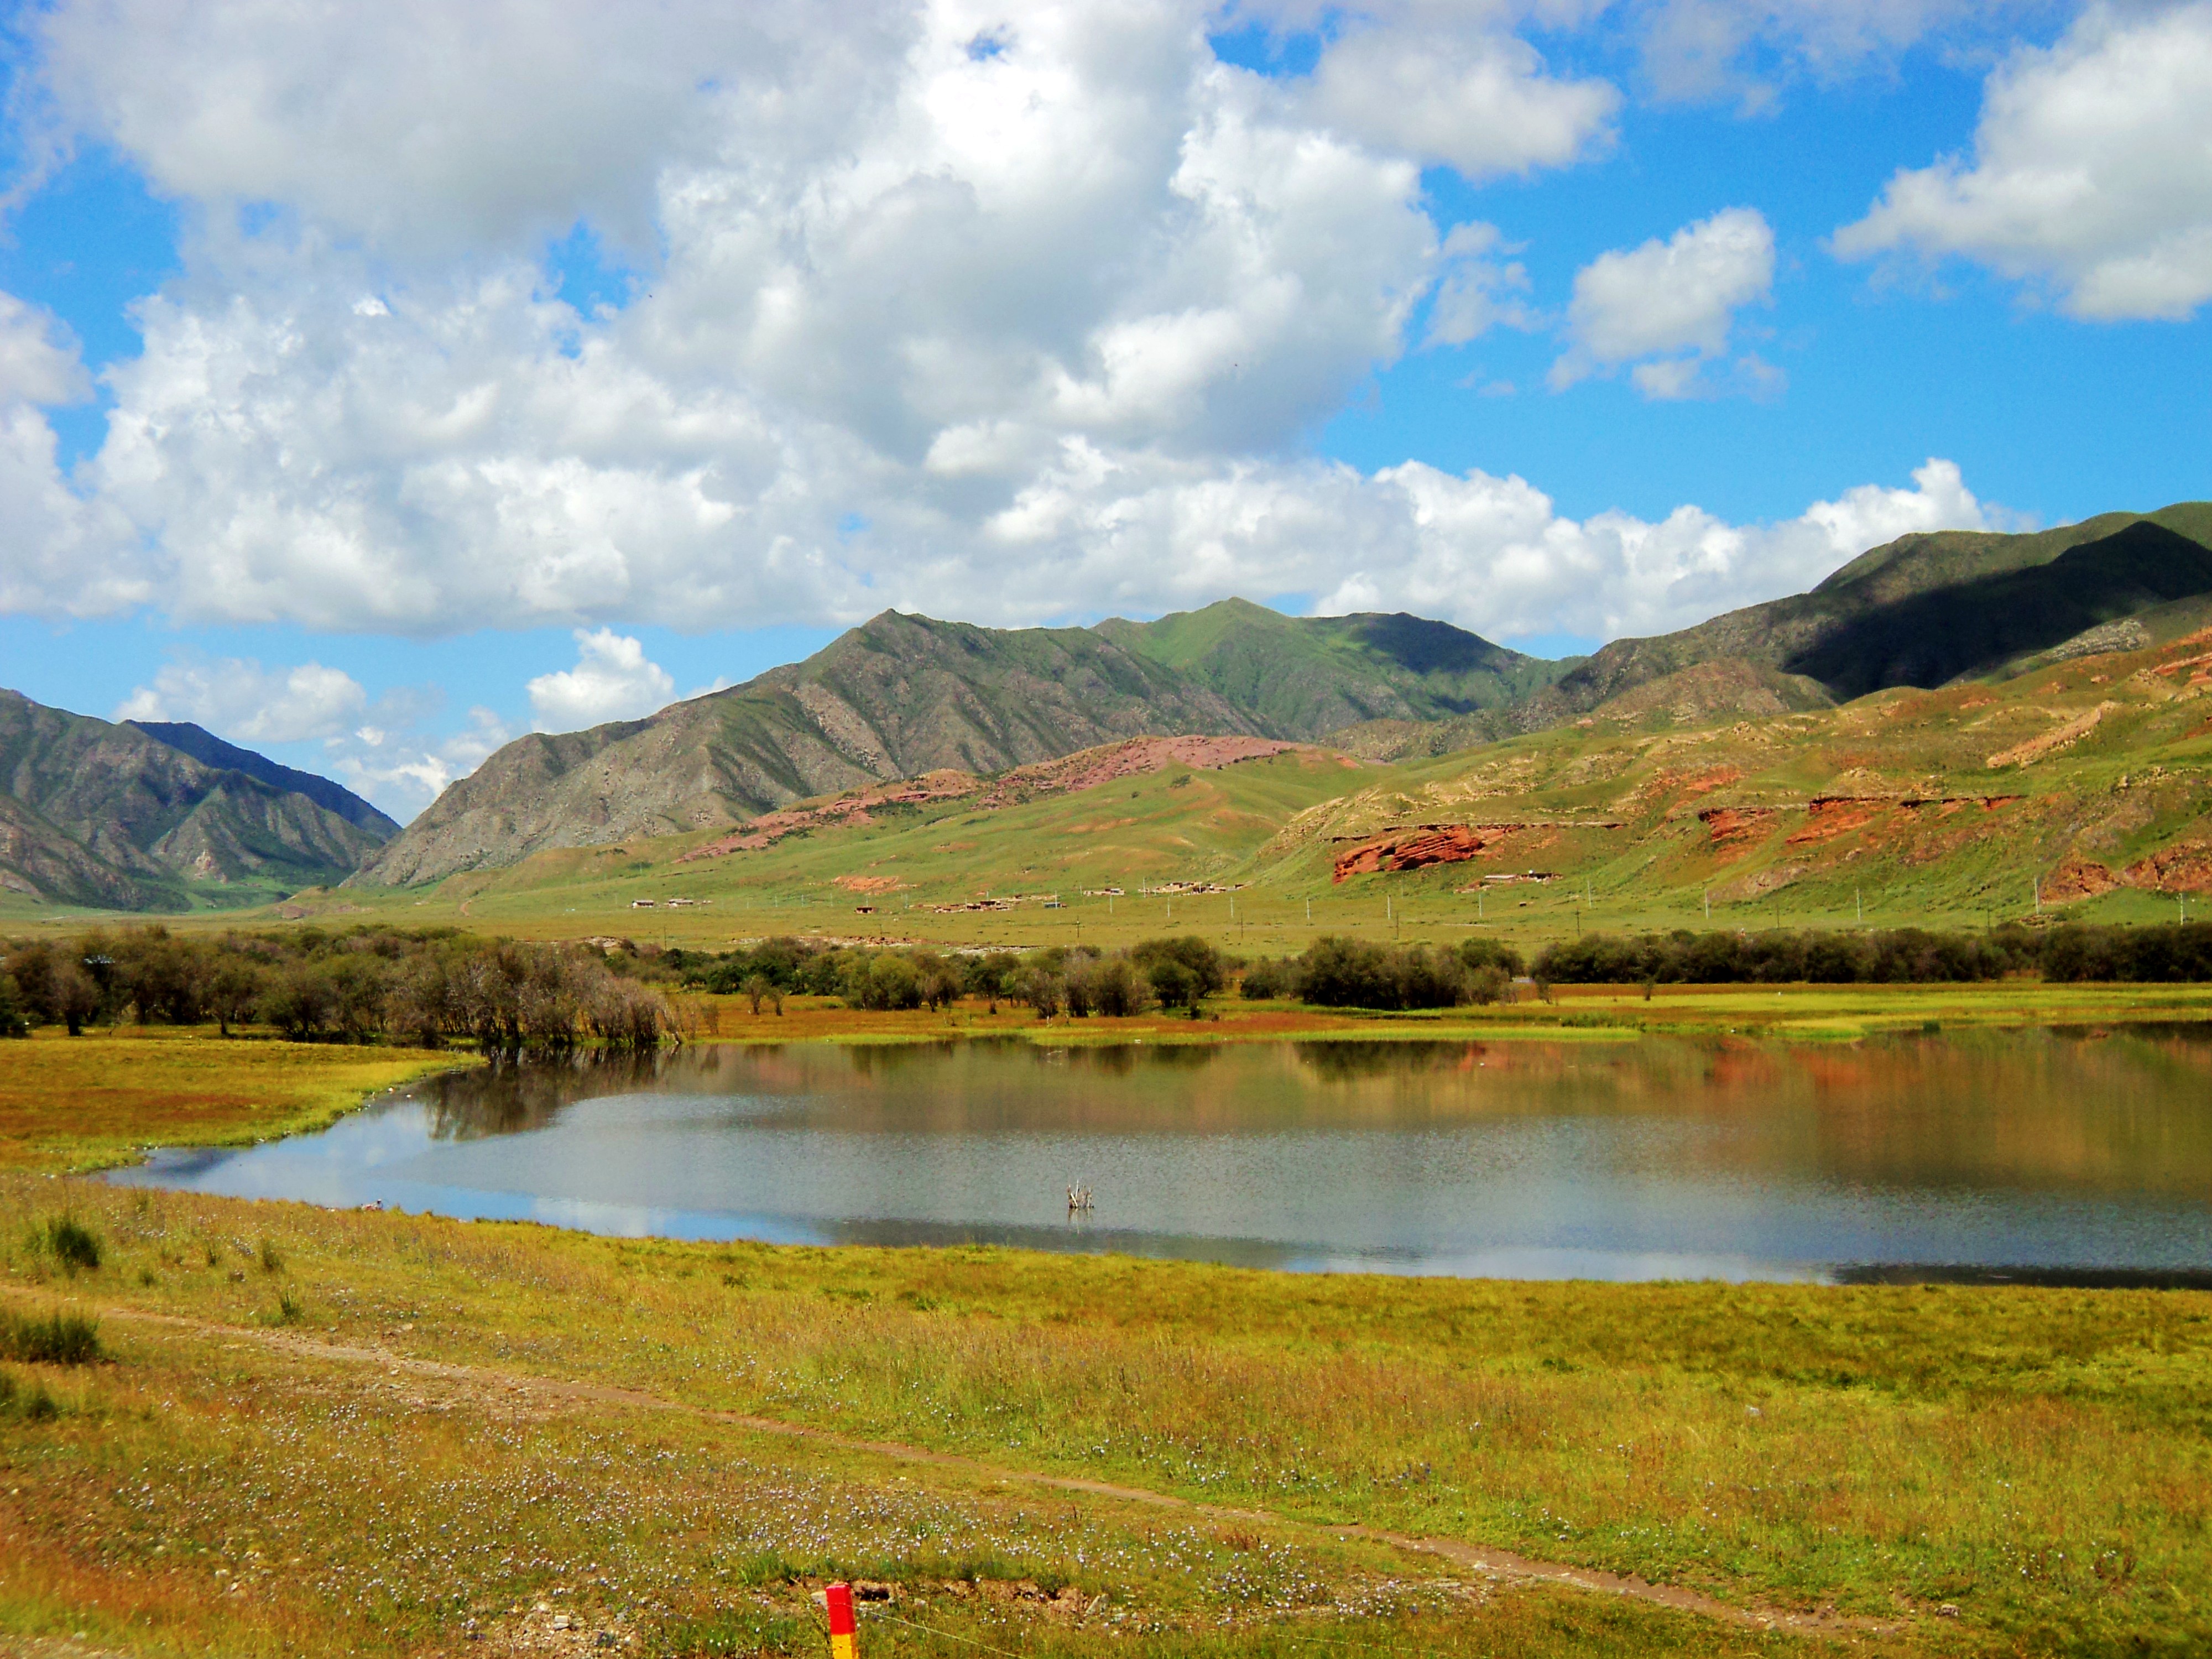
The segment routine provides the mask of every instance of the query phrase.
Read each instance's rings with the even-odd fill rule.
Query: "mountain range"
[[[2032,536],[1953,532],[1907,537],[1857,557],[1808,593],[1748,607],[1667,636],[1613,641],[1589,659],[1535,659],[1443,623],[1400,615],[1294,618],[1237,599],[1146,623],[1113,618],[1088,629],[994,629],[887,611],[844,635],[811,658],[636,720],[516,740],[456,784],[351,878],[354,884],[413,885],[514,864],[538,851],[732,827],[794,802],[942,769],[988,775],[1137,735],[1241,735],[1322,743],[1380,762],[1439,754],[1573,720],[1638,687],[1704,663],[1741,668],[1675,689],[1705,711],[1766,715],[1831,705],[1886,684],[1933,686],[1996,671],[2119,628],[2103,648],[2173,636],[2212,595],[2212,504],[2192,502],[2147,515],[2117,514]]]
[[[1856,558],[1808,592],[1744,608],[1670,635],[1612,641],[1588,659],[1537,659],[1443,623],[1400,614],[1295,618],[1237,599],[1143,623],[1114,617],[1090,628],[996,629],[887,611],[811,657],[639,720],[515,739],[448,789],[404,830],[338,785],[271,763],[190,725],[112,725],[8,697],[0,702],[0,885],[47,898],[149,910],[246,901],[315,883],[398,889],[513,866],[550,849],[612,848],[631,839],[737,831],[766,813],[931,774],[988,777],[1137,738],[1213,737],[1320,744],[1374,762],[1410,763],[1595,718],[1686,726],[1825,710],[1882,689],[1993,678],[2098,651],[2140,650],[2212,622],[2212,503],[2183,503],[2148,514],[2115,514],[2027,536],[1950,532],[1905,537]]]
[[[328,780],[282,767],[188,724],[116,724],[40,705],[14,691],[0,690],[0,890],[49,902],[151,912],[252,904],[345,877],[398,830],[398,825],[368,803]]]

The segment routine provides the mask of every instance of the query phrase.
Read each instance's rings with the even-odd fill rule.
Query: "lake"
[[[1533,1278],[1841,1279],[1936,1277],[2212,1283],[2212,1030],[2171,1028],[1900,1036],[1830,1047],[1737,1041],[1305,1042],[1042,1047],[1016,1040],[889,1046],[690,1047],[647,1058],[501,1066],[410,1085],[319,1133],[242,1149],[164,1152],[112,1180],[233,1195],[537,1221],[612,1234],[821,1243],[1000,1243],[1058,1250],[1112,1250],[1294,1270],[1359,1270]],[[1069,1186],[1089,1187],[1094,1207],[1071,1212]]]

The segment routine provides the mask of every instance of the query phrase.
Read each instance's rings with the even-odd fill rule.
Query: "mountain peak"
[[[400,825],[372,804],[330,779],[283,765],[258,753],[227,742],[194,723],[131,720],[123,723],[210,767],[237,771],[281,789],[301,794],[381,841],[399,833]]]
[[[250,903],[342,878],[398,827],[331,782],[284,769],[191,726],[147,729],[45,707],[16,692],[0,693],[0,888],[49,901],[170,912],[210,903]],[[381,828],[365,826],[322,804],[324,791],[345,798]],[[288,775],[320,787],[313,793],[283,781]],[[214,761],[193,754],[186,744],[206,748]]]

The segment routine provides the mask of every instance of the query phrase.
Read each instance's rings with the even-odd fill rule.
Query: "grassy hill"
[[[1260,881],[1307,885],[1349,851],[1378,847],[1384,872],[1343,884],[1459,898],[1481,877],[1536,870],[1553,881],[1496,887],[1502,905],[1592,908],[1604,925],[1712,921],[1734,925],[1985,921],[2075,908],[2110,916],[2175,916],[2178,894],[2212,891],[2212,640],[2203,635],[2144,651],[2087,656],[1993,684],[1887,690],[1838,707],[1704,724],[1678,721],[1668,690],[1717,667],[1708,664],[1638,689],[1567,726],[1480,750],[1394,768],[1366,789],[1303,814],[1252,861]],[[1414,824],[1488,825],[1479,855],[1465,862],[1393,873],[1388,849]]]
[[[1401,614],[1296,618],[1237,599],[1144,623],[1114,618],[1097,624],[1096,631],[1141,656],[1175,669],[1252,715],[1269,735],[1313,741],[1363,722],[1437,720],[1515,703],[1550,684],[1581,659],[1547,660],[1516,653],[1449,624]]]
[[[2102,538],[2073,546],[2047,562],[1980,576],[1911,596],[1850,620],[1784,663],[1787,669],[1820,682],[1839,696],[1851,696],[1893,685],[1930,686],[1992,671],[2011,661],[2063,646],[2102,626],[2198,595],[2212,593],[2212,548],[2143,519]]]
[[[799,664],[780,667],[738,687],[672,706],[650,718],[556,736],[533,734],[507,745],[445,793],[361,873],[362,884],[401,886],[434,881],[460,872],[506,866],[543,849],[607,847],[633,837],[724,828],[795,800],[941,769],[992,773],[1119,738],[1161,732],[1256,733],[1258,723],[1209,690],[1085,629],[996,630],[886,611]]]
[[[1139,897],[1141,886],[1227,879],[1300,811],[1341,794],[1366,774],[1357,763],[1324,749],[1261,744],[1277,752],[1229,763],[1190,763],[1160,744],[1153,762],[1084,788],[1002,794],[971,776],[963,792],[918,801],[884,799],[903,791],[861,791],[823,799],[821,817],[760,848],[720,851],[730,835],[639,837],[612,847],[546,849],[510,867],[456,875],[428,892],[362,890],[301,896],[293,908],[321,917],[377,915],[557,935],[608,933],[696,941],[786,932],[843,937],[934,938],[960,943],[1105,938],[1161,921],[1173,899]],[[1226,914],[1218,896],[1181,901],[1178,915]],[[1009,909],[934,909],[987,901],[1012,902]],[[1084,891],[1119,887],[1120,897]]]

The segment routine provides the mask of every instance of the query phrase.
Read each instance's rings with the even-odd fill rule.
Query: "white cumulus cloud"
[[[624,629],[854,622],[890,605],[1003,624],[1200,604],[1227,593],[1373,593],[1497,634],[1664,614],[1697,584],[1734,604],[1784,590],[1824,541],[1692,519],[1565,521],[1524,481],[1302,459],[1312,431],[1406,348],[1420,317],[1434,344],[1546,321],[1514,246],[1487,223],[1440,231],[1422,178],[1438,161],[1486,177],[1566,164],[1607,142],[1616,101],[1604,82],[1554,74],[1509,31],[1530,14],[1516,4],[1378,6],[1333,33],[1312,76],[1270,80],[1217,60],[1206,34],[1221,13],[1190,0],[989,6],[975,0],[888,0],[854,7],[537,4],[337,8],[247,1],[57,0],[27,23],[52,142],[110,144],[185,210],[180,270],[132,312],[144,350],[106,371],[114,404],[103,447],[64,480],[36,396],[71,383],[45,319],[16,317],[26,388],[0,404],[0,607],[52,611],[153,608],[185,621],[423,635],[554,624],[579,630],[579,663],[532,685],[534,717],[550,727],[642,712],[675,692]],[[1566,319],[1569,374],[1626,373],[1654,397],[1772,375],[1734,345],[1735,313],[1771,290],[1772,234],[1752,209],[1735,209],[1585,270]],[[375,706],[325,743],[368,789],[429,789],[463,754]],[[580,221],[634,262],[619,305],[569,304],[546,248]],[[1711,546],[1662,581],[1626,545]]]
[[[648,659],[640,640],[603,629],[594,631],[575,630],[580,659],[574,668],[537,677],[526,687],[538,730],[554,732],[576,730],[612,720],[641,717],[653,713],[675,698],[675,683],[665,670]]]
[[[1914,473],[1911,489],[1864,485],[1780,524],[1733,526],[1690,505],[1655,523],[1613,511],[1577,521],[1557,516],[1548,498],[1518,477],[1498,478],[1476,471],[1459,477],[1416,462],[1386,471],[1380,480],[1403,495],[1413,525],[1412,556],[1364,564],[1344,577],[1316,607],[1322,614],[1400,609],[1457,620],[1506,635],[1558,629],[1602,638],[1655,634],[1692,624],[1725,610],[1810,586],[1866,549],[1917,531],[1986,528],[1990,520],[1952,462],[1932,458]]]
[[[24,24],[41,51],[40,117],[57,149],[79,132],[104,137],[135,158],[159,191],[222,209],[276,203],[311,222],[408,256],[429,257],[568,228],[581,216],[647,246],[652,185],[672,153],[712,154],[716,91],[837,76],[868,49],[896,52],[911,28],[900,7],[856,1],[838,6],[834,27],[809,27],[804,7],[668,3],[612,6],[570,0],[384,1],[374,8],[242,0],[80,0],[39,9]]]
[[[1972,158],[1948,155],[1926,168],[1899,171],[1864,218],[1836,232],[1833,250],[1850,260],[1907,250],[1932,259],[1960,255],[2053,294],[2066,312],[2092,319],[2189,318],[2212,296],[2212,142],[2208,142],[2207,109],[2212,109],[2212,5],[2200,2],[2163,9],[2095,5],[2053,47],[2019,49],[1988,79]]]
[[[1464,345],[1497,325],[1530,331],[1540,320],[1528,297],[1531,284],[1525,265],[1510,256],[1521,250],[1506,244],[1496,226],[1477,221],[1455,227],[1440,247],[1440,275],[1435,289],[1425,344]]]
[[[1568,348],[1551,370],[1551,384],[1558,390],[1594,374],[1633,362],[1632,379],[1648,398],[1678,398],[1689,395],[1699,386],[1702,365],[1726,352],[1738,310],[1771,299],[1775,254],[1772,231],[1762,214],[1752,208],[1731,208],[1685,227],[1665,242],[1655,238],[1635,248],[1606,252],[1577,272],[1567,315]]]
[[[345,672],[313,663],[271,670],[250,659],[212,659],[195,654],[182,656],[159,669],[150,684],[136,688],[114,712],[115,720],[191,722],[240,744],[295,742],[337,736],[360,720],[368,708],[365,689]]]
[[[1363,142],[1449,166],[1471,180],[1567,165],[1609,145],[1620,94],[1601,79],[1564,80],[1549,76],[1537,51],[1511,33],[1451,20],[1443,27],[1354,26],[1331,41],[1322,52],[1311,81],[1311,108],[1328,125]]]
[[[97,615],[144,601],[153,588],[135,560],[131,526],[111,503],[87,499],[72,489],[57,465],[58,438],[44,410],[85,400],[92,391],[74,338],[53,314],[9,294],[0,292],[0,610]]]

